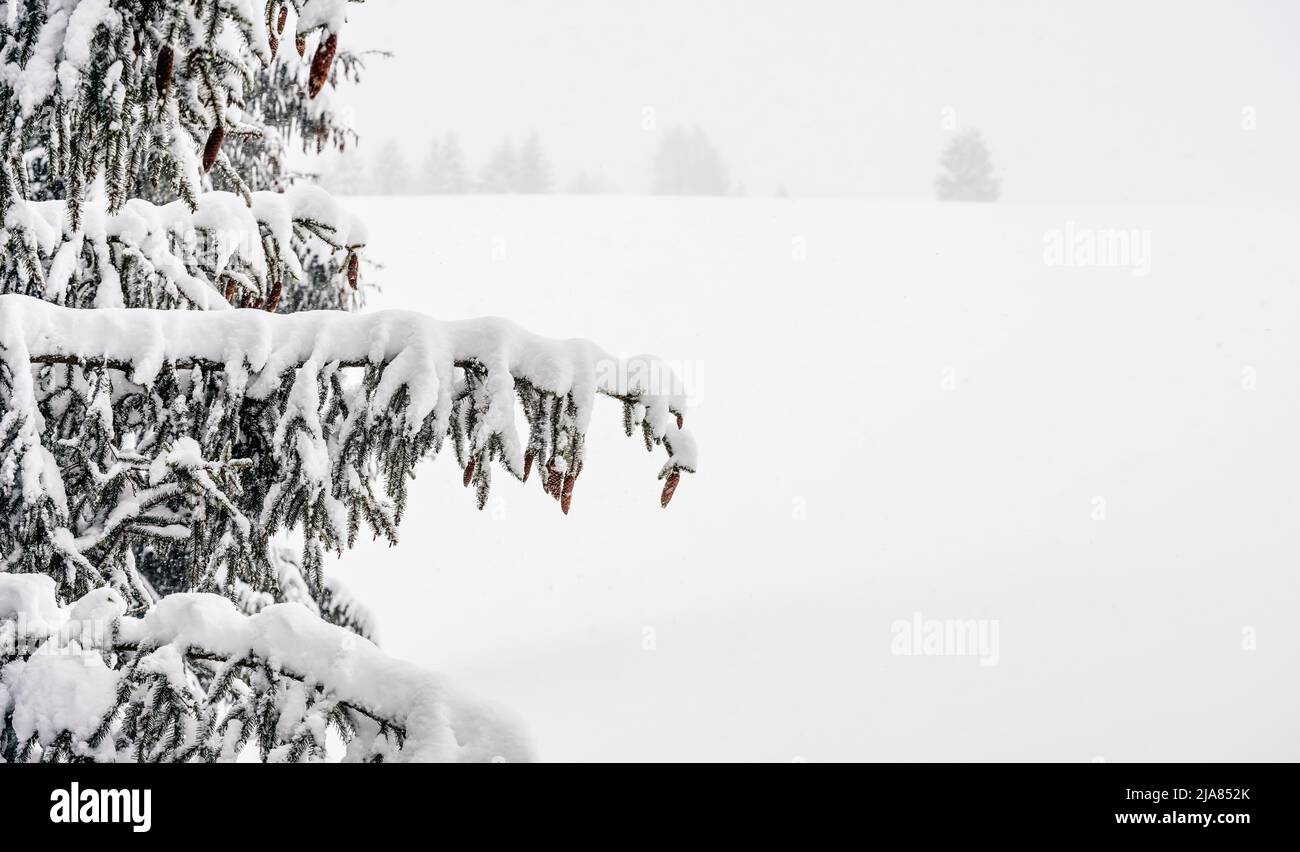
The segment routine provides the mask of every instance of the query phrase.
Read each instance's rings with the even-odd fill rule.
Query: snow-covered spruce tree
[[[5,206],[14,194],[31,201],[60,200],[43,210],[47,221],[69,201],[69,221],[76,228],[86,198],[118,214],[128,199],[150,201],[162,207],[179,196],[193,212],[201,190],[223,190],[240,195],[247,203],[257,191],[281,191],[303,176],[289,169],[291,149],[346,148],[357,136],[334,108],[335,83],[341,78],[356,82],[363,67],[361,56],[326,40],[307,53],[310,31],[294,33],[290,23],[323,31],[318,19],[292,16],[293,4],[267,3],[264,37],[251,40],[260,60],[250,67],[231,51],[228,20],[258,11],[259,3],[202,3],[49,3],[5,3],[3,61],[14,77],[0,92],[0,114],[19,116],[2,137],[14,171],[3,173],[0,194]],[[227,298],[237,305],[289,310],[359,306],[356,273],[338,261],[343,233],[311,218],[309,198],[298,204],[288,247],[265,247],[298,259],[292,276],[273,268],[265,291],[239,285]],[[194,229],[199,240],[213,240],[221,231],[209,218]],[[127,287],[126,306],[168,306],[137,300],[151,293]],[[123,27],[99,27],[95,16],[100,8],[107,17],[123,19]],[[252,210],[266,236],[275,239],[268,220],[254,204]],[[0,292],[23,292],[24,281],[0,281]],[[216,215],[217,196],[206,196],[204,212]],[[59,76],[53,98],[40,95]],[[65,84],[60,77],[75,68],[80,73]],[[294,43],[280,51],[281,39]],[[182,42],[192,48],[177,54]]]
[[[994,177],[990,153],[978,131],[969,130],[958,134],[944,151],[940,162],[944,171],[935,181],[937,197],[941,200],[996,202],[1000,192],[1000,181]]]
[[[249,4],[224,10],[215,3],[63,3],[6,5],[3,55],[13,83],[0,93],[14,121],[7,140],[18,191],[5,196],[6,224],[0,249],[0,292],[21,292],[75,307],[210,307],[231,304],[283,312],[308,308],[355,307],[360,303],[362,229],[321,192],[287,168],[292,147],[344,146],[356,137],[334,110],[335,81],[358,78],[361,60],[326,37],[320,21],[337,14],[342,5],[302,7]],[[334,620],[364,632],[368,616],[332,582],[315,589],[299,581],[301,561],[283,539],[268,543],[282,586],[277,596],[309,601]],[[188,549],[147,544],[132,548],[139,567],[160,594],[187,587]],[[118,148],[139,152],[128,160],[114,160]],[[242,40],[255,57],[237,55]],[[179,161],[191,161],[190,170],[176,171]],[[11,205],[15,193],[30,204]],[[82,189],[64,198],[73,184]]]
[[[443,323],[413,313],[282,312],[286,288],[312,285],[306,257],[328,258],[333,276],[356,286],[365,230],[323,191],[291,180],[271,158],[335,81],[347,5],[343,0],[9,0],[0,10],[0,423],[0,760],[208,761],[234,758],[252,747],[265,760],[322,760],[331,729],[347,741],[347,759],[461,760],[527,756],[526,747],[495,717],[456,699],[437,678],[386,658],[366,637],[324,571],[325,560],[366,532],[395,542],[414,468],[449,443],[481,509],[496,465],[523,482],[533,474],[567,514],[585,459],[585,433],[599,392],[623,401],[625,430],[668,452],[660,473],[664,506],[697,457],[670,374],[652,359],[616,360],[588,342],[540,339],[501,319]],[[275,72],[290,36],[304,64],[294,74]],[[270,83],[294,90],[277,101],[257,89]]]

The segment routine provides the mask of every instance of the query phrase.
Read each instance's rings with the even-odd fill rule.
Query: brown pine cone
[[[158,97],[164,97],[171,83],[174,67],[174,51],[169,45],[165,45],[159,50],[155,71],[155,81]]]
[[[202,169],[204,173],[209,172],[212,168],[216,161],[224,139],[225,132],[221,125],[217,125],[212,130],[205,144],[202,161]]]
[[[680,476],[678,471],[674,470],[667,477],[661,496],[661,507],[666,508],[671,500],[678,485]]]
[[[336,33],[331,33],[318,47],[314,55],[310,68],[308,87],[309,97],[313,98],[317,96],[327,80],[337,47],[337,37]]]

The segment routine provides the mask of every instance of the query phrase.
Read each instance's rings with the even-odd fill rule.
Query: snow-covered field
[[[669,511],[658,508],[660,459],[623,434],[618,403],[598,405],[583,477],[566,518],[537,485],[499,480],[488,510],[477,512],[448,452],[418,478],[398,549],[362,543],[335,570],[377,613],[383,647],[520,716],[544,760],[1300,760],[1300,525],[1300,222],[1294,214],[1213,209],[1037,207],[816,200],[465,197],[350,199],[370,227],[372,255],[386,263],[375,307],[412,307],[445,319],[505,315],[544,335],[591,338],[617,354],[652,352],[680,363],[695,400],[688,419],[701,445],[701,472],[684,478]],[[897,624],[926,619],[975,621],[992,640],[982,656],[899,654]],[[1054,248],[1106,236],[1089,229],[1132,229],[1128,267],[1087,265],[1088,256]]]

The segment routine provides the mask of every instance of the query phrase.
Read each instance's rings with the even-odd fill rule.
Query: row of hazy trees
[[[509,137],[500,143],[476,167],[454,131],[432,140],[422,161],[413,167],[396,140],[389,140],[371,157],[366,157],[354,148],[340,154],[322,176],[322,183],[335,193],[394,195],[419,194],[544,194],[554,192],[582,195],[603,194],[614,190],[599,173],[583,171],[560,183],[553,171],[539,136],[535,131],[518,144]],[[675,128],[664,134],[651,164],[651,188],[658,195],[735,195],[739,190],[730,183],[722,156],[701,129]]]
[[[421,166],[412,169],[396,140],[389,140],[368,164],[355,148],[341,154],[323,177],[323,184],[338,194],[418,195],[501,194],[527,195],[560,192],[575,195],[596,195],[614,191],[600,175],[582,171],[561,187],[557,185],[539,136],[535,131],[519,146],[507,137],[491,152],[477,171],[472,168],[456,133],[433,139]],[[729,182],[728,171],[718,150],[701,130],[676,127],[663,135],[651,165],[651,187],[654,194],[715,196],[743,194],[743,190]],[[940,157],[942,170],[934,185],[939,200],[970,201],[996,201],[1000,193],[1000,181],[994,177],[991,156],[978,131],[970,130],[957,134]],[[786,195],[784,188],[777,188],[777,195]]]

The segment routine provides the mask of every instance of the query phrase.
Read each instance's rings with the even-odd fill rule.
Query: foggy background
[[[350,10],[350,46],[384,49],[351,97],[360,151],[323,163],[326,184],[369,224],[370,309],[415,309],[443,319],[502,315],[551,338],[589,337],[616,354],[651,352],[683,365],[702,466],[661,510],[653,460],[621,431],[617,404],[596,405],[581,483],[567,518],[536,486],[496,478],[489,507],[477,512],[448,453],[419,471],[397,548],[362,540],[333,570],[375,614],[382,647],[518,714],[545,760],[1294,760],[1300,757],[1300,572],[1300,258],[1292,248],[1300,231],[1300,7],[1289,3],[411,2],[374,0]],[[899,653],[895,626],[914,618],[978,621],[1001,631],[996,666],[959,653]],[[455,132],[464,163],[457,193],[429,196],[429,149]],[[976,203],[937,203],[941,155],[976,128],[985,142],[952,159]]]
[[[1291,205],[1300,193],[1300,170],[1291,167],[1300,148],[1300,54],[1295,47],[1300,8],[1289,2],[1000,2],[993,7],[957,2],[889,3],[659,0],[655,2],[518,2],[432,3],[419,0],[372,0],[349,11],[351,47],[392,51],[392,58],[372,57],[363,85],[345,97],[354,113],[369,181],[356,189],[375,192],[375,164],[390,141],[416,174],[426,161],[432,138],[456,132],[474,177],[505,138],[520,146],[535,132],[547,161],[553,191],[573,190],[580,177],[602,191],[641,194],[651,190],[650,163],[664,134],[676,126],[700,128],[720,153],[732,191],[749,195],[929,197],[940,152],[955,130],[978,128],[988,143],[1006,202],[1184,202]]]

